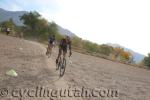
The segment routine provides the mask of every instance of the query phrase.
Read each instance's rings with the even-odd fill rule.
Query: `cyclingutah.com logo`
[[[6,97],[8,94],[8,89],[5,88],[1,88],[0,91],[0,97]]]
[[[92,89],[83,87],[79,88],[80,87],[69,87],[66,89],[51,89],[46,87],[40,86],[38,86],[34,88],[24,88],[26,89],[19,88],[15,88],[10,90],[10,89],[5,88],[1,88],[0,91],[0,97],[3,98],[9,96],[20,99],[21,100],[23,99],[21,98],[67,98],[65,97],[74,98],[103,98],[107,97],[111,98],[115,98],[119,96],[119,92],[120,91],[116,90],[101,88],[96,88]]]

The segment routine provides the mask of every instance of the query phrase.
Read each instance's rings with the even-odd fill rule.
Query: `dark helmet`
[[[70,38],[67,34],[66,37],[66,39],[70,40]]]

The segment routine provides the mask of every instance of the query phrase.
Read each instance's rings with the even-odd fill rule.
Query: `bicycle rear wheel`
[[[64,75],[66,66],[66,59],[63,59],[62,63],[60,67],[60,77],[62,77]]]

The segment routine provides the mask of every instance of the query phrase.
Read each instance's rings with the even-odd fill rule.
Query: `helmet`
[[[71,38],[67,35],[66,34],[66,39],[70,39]]]

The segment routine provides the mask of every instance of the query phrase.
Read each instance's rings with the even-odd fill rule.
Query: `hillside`
[[[0,9],[0,22],[6,21],[10,19],[11,18],[12,18],[15,24],[19,26],[22,26],[23,24],[24,23],[20,21],[20,17],[18,16],[21,16],[27,12],[28,11],[8,11],[1,8]],[[58,25],[58,32],[63,35],[76,36],[76,35],[67,29],[65,29]]]
[[[7,11],[3,9],[0,8],[0,22],[6,21],[10,19],[11,18],[12,18],[15,24],[19,26],[22,26],[24,24],[20,21],[20,17],[18,16],[22,16],[25,12],[26,14],[26,11]]]
[[[77,36],[69,30],[61,27],[61,26],[58,25],[58,30],[60,34],[64,35],[68,35],[72,37]]]
[[[52,58],[48,59],[45,55],[46,48],[41,44],[34,42],[16,38],[8,36],[2,35],[0,34],[0,73],[0,89],[4,88],[8,90],[9,95],[5,97],[0,96],[0,100],[17,100],[21,98],[21,100],[78,100],[133,100],[150,100],[150,94],[149,96],[150,90],[150,75],[149,70],[144,69],[135,67],[128,65],[123,64],[114,62],[100,58],[95,57],[74,52],[71,58],[70,57],[71,62],[67,58],[67,63],[66,72],[63,78],[58,78],[58,71],[55,70],[55,61],[58,51],[56,47],[52,55]],[[28,90],[32,89],[33,91],[37,86],[42,87],[45,89],[59,89],[57,90],[64,89],[62,90],[69,89],[75,89],[75,88],[80,90],[84,87],[88,92],[92,89],[98,89],[107,91],[108,90],[112,90],[119,91],[117,95],[113,97],[102,96],[94,97],[71,97],[65,96],[67,97],[60,97],[58,94],[58,98],[54,97],[43,96],[39,97],[30,97],[26,94],[16,97],[11,96],[11,91],[14,89],[21,89],[22,91],[26,89]],[[5,74],[9,69],[14,69],[18,73],[18,77],[12,77]]]

